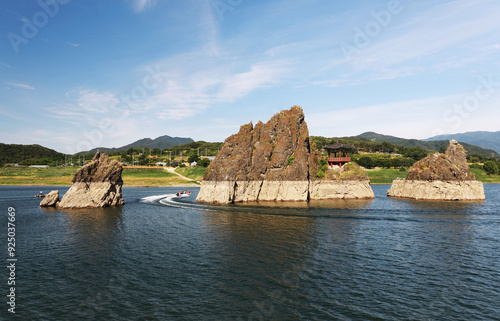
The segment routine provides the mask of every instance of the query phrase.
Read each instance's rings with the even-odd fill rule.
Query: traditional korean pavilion
[[[324,147],[328,154],[328,164],[332,167],[333,165],[337,165],[341,167],[344,164],[351,161],[351,157],[347,154],[356,147],[353,145],[342,144],[337,142],[333,144],[325,146]]]

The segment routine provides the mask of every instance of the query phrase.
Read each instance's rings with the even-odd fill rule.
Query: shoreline
[[[126,188],[145,188],[168,187],[200,187],[201,181],[200,184],[183,184],[161,185],[157,185],[153,184],[149,185],[124,185],[121,187]],[[58,186],[69,187],[72,185],[70,184],[15,184],[0,184],[0,186],[16,186],[31,187],[54,186]],[[392,185],[392,181],[391,183],[370,183],[370,185]],[[481,182],[484,184],[500,184],[500,182]]]
[[[140,188],[144,187],[144,188],[165,187],[199,187],[202,185],[196,184],[174,184],[172,185],[124,185],[121,187],[126,188]],[[69,187],[72,185],[64,184],[0,184],[0,186],[13,186],[34,187],[41,187],[48,186],[46,187],[54,186]]]

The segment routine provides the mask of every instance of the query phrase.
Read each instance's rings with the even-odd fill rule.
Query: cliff
[[[206,172],[197,200],[201,202],[224,203],[255,201],[309,201],[311,192],[311,181],[318,166],[318,153],[311,150],[307,125],[302,108],[295,106],[289,110],[285,110],[275,115],[265,124],[259,121],[254,127],[252,123],[241,126],[238,133],[227,138],[221,150]]]
[[[58,206],[61,208],[91,208],[123,205],[124,203],[122,196],[122,188],[123,182],[121,177],[122,167],[117,161],[110,160],[107,155],[97,152],[91,162],[82,168],[77,172],[72,180],[72,184],[69,190],[66,192]]]
[[[475,176],[471,173],[466,158],[466,151],[457,141],[451,140],[445,154],[436,153],[414,164],[410,170],[406,179],[394,181],[387,195],[393,197],[434,200],[480,200],[485,199],[484,190],[482,183],[476,180]]]

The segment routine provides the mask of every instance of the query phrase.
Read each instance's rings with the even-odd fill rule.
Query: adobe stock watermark
[[[8,273],[7,281],[8,289],[7,301],[8,309],[7,307],[8,312],[15,314],[16,312],[16,282],[17,278],[16,273],[17,269],[16,240],[16,209],[12,207],[8,207],[7,232],[7,266],[6,266]]]
[[[132,112],[140,109],[140,102],[145,100],[149,95],[153,91],[163,83],[164,83],[168,76],[168,72],[162,72],[157,64],[154,70],[151,66],[146,66],[145,71],[148,73],[142,79],[141,84],[134,87],[127,94],[120,96],[118,106],[113,108],[120,113],[118,119],[126,119]],[[76,149],[67,145],[66,151],[70,154],[74,154],[79,151],[86,150],[90,150],[94,148],[99,147],[103,140],[104,134],[109,133],[114,129],[112,120],[109,118],[104,118],[99,121],[97,128],[90,130],[84,130],[83,134],[85,138],[76,145]]]
[[[500,88],[500,81],[495,81],[494,77],[492,74],[479,78],[479,83],[472,94],[466,96],[460,103],[456,103],[453,107],[446,109],[442,119],[445,124],[448,124],[449,131],[457,131],[472,114],[476,112],[481,108],[481,104],[490,99],[495,92]],[[436,128],[433,132],[432,137],[444,134],[447,132],[444,128]]]
[[[55,17],[59,13],[60,5],[67,5],[72,0],[37,0],[40,10],[33,14],[31,20],[25,17],[20,20],[23,22],[20,35],[13,32],[6,34],[11,46],[15,53],[19,53],[19,46],[22,44],[26,44],[38,34],[39,30],[44,27],[49,23],[50,19]]]
[[[345,59],[349,63],[351,62],[354,55],[359,54],[362,50],[367,48],[371,44],[373,39],[380,35],[382,31],[390,25],[395,15],[402,13],[404,9],[399,0],[390,0],[387,4],[386,8],[379,11],[372,11],[371,15],[373,19],[367,22],[362,28],[358,27],[354,29],[355,33],[351,43],[341,42],[340,47]]]
[[[211,3],[214,10],[220,22],[224,21],[224,15],[228,12],[233,12],[237,6],[238,6],[244,1],[242,0],[212,0]]]

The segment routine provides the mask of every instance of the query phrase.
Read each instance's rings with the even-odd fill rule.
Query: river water
[[[500,185],[485,184],[487,201],[481,202],[433,202],[392,199],[386,197],[387,185],[373,186],[377,199],[365,201],[338,201],[286,204],[215,206],[195,203],[198,188],[191,188],[192,197],[183,199],[172,198],[178,188],[124,188],[125,206],[118,208],[79,210],[40,209],[33,195],[39,193],[40,187],[0,187],[0,247],[4,266],[9,266],[7,234],[9,211],[15,215],[15,314],[8,312],[10,270],[6,267],[0,270],[0,292],[3,298],[0,319],[41,320],[500,320]],[[59,187],[62,195],[68,187]],[[54,187],[44,187],[45,194]]]

